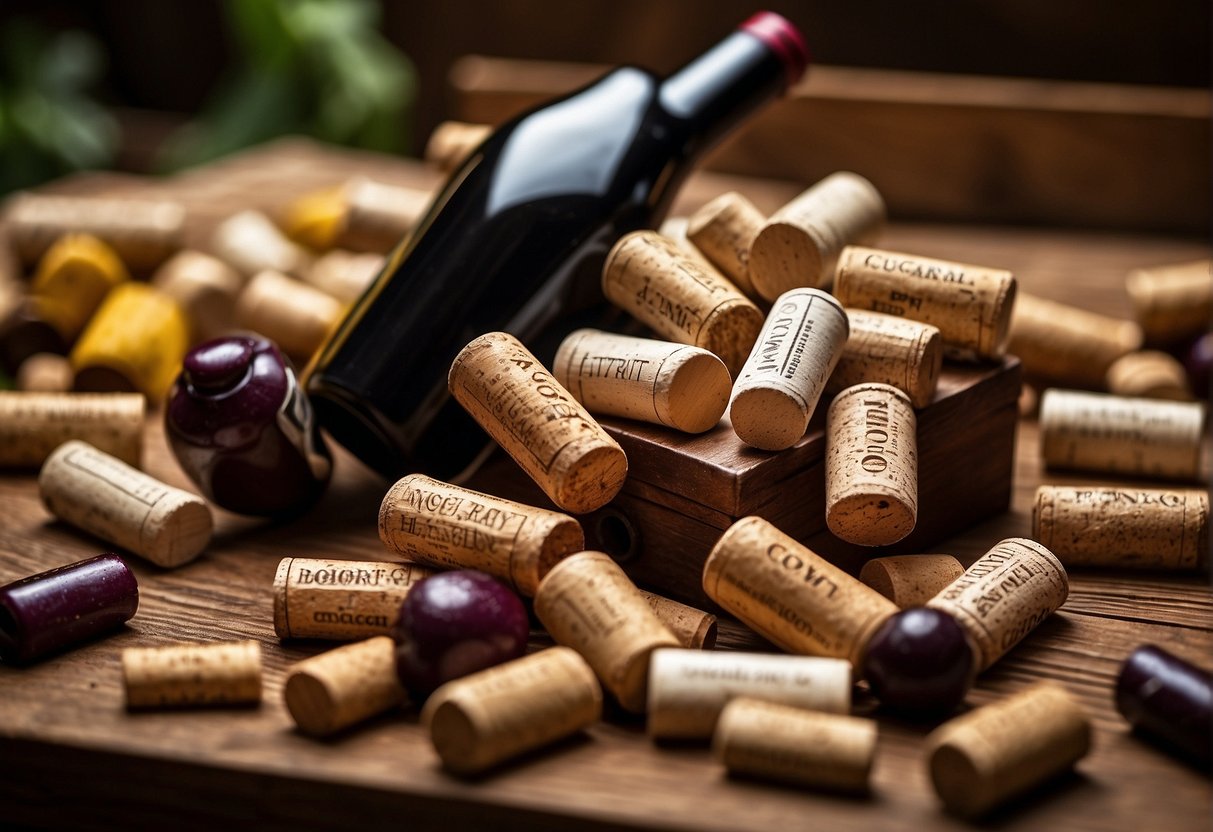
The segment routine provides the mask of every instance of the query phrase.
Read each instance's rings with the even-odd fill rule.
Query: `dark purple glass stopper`
[[[870,684],[873,694],[887,707],[907,714],[935,715],[951,711],[963,701],[975,674],[973,652],[963,629],[948,613],[928,608],[913,608],[894,614],[875,633],[868,645],[862,665],[863,674]]]
[[[1122,665],[1118,677],[1115,698],[1117,709],[1134,729],[1159,741],[1207,767],[1213,755],[1213,674],[1153,645],[1144,645],[1133,651]]]
[[[139,597],[137,581],[123,560],[115,554],[105,554],[22,579],[0,588],[0,658],[7,663],[25,663],[119,627],[137,612]]]

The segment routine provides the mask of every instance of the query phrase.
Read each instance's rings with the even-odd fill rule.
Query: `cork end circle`
[[[730,422],[736,435],[749,446],[768,451],[779,451],[792,447],[805,433],[811,414],[802,401],[781,389],[756,387],[740,391],[734,398],[729,407]]]
[[[916,524],[916,506],[910,505],[889,494],[873,494],[859,493],[845,497],[830,505],[827,510],[827,527],[836,537],[853,544],[873,547],[890,545],[899,542],[912,532]]]

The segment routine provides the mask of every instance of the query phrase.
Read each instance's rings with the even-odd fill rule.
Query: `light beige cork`
[[[443,482],[420,474],[412,474],[397,481],[383,498],[378,515],[379,538],[388,550],[418,562],[444,569],[476,569],[503,579],[525,596],[533,596],[542,578],[560,559],[585,548],[584,532],[579,522],[566,514],[535,507]]]
[[[604,552],[587,551],[570,556],[556,565],[543,580],[535,597],[534,612],[557,643],[571,647],[583,656],[624,708],[635,713],[643,713],[646,704],[649,656],[656,648],[680,646],[678,640],[656,615],[649,603],[617,564]]]
[[[1125,287],[1134,309],[1135,317],[1148,341],[1154,343],[1166,343],[1184,339],[1207,331],[1213,318],[1213,261],[1205,259],[1133,270],[1126,276]]]
[[[146,402],[142,395],[127,393],[52,393],[0,391],[0,468],[30,468],[40,466],[54,450],[69,440],[78,439],[133,466],[141,463]]]
[[[657,617],[676,638],[682,647],[697,650],[712,650],[715,645],[718,632],[717,617],[712,614],[642,589],[640,593],[646,600]]]
[[[1202,479],[1202,445],[1205,436],[1206,408],[1201,402],[1177,402],[1055,389],[1048,389],[1042,397],[1039,416],[1041,457],[1048,468],[1189,481]]]
[[[651,231],[638,231],[623,236],[609,252],[603,269],[602,286],[606,298],[648,326],[665,339],[706,349],[719,357],[734,377],[745,362],[762,326],[764,316],[757,306],[704,260],[687,253],[676,242]]]
[[[304,278],[307,283],[343,303],[350,303],[360,297],[382,270],[386,261],[383,255],[372,252],[352,252],[340,249],[335,249],[316,259]]]
[[[951,614],[965,630],[974,646],[978,673],[989,668],[1064,603],[1068,595],[1068,577],[1064,567],[1054,554],[1041,544],[1024,538],[1008,538],[996,544],[967,568],[963,574],[929,601],[926,606]]]
[[[1016,280],[1010,271],[858,246],[848,246],[839,256],[834,291],[844,307],[855,307],[931,324],[939,329],[945,357],[960,359],[999,359],[1006,353],[1017,290]]]
[[[380,253],[387,253],[408,236],[427,211],[432,200],[432,193],[426,190],[390,185],[357,176],[344,185],[345,214],[334,243],[339,248]]]
[[[916,526],[918,503],[918,462],[915,413],[908,397],[894,386],[866,383],[845,389],[834,398],[827,413],[826,442],[826,494],[825,515],[828,528],[836,537],[866,547],[889,545],[906,537]]]
[[[877,725],[874,720],[812,710],[742,696],[731,701],[723,708],[713,739],[713,753],[730,773],[796,785],[855,794],[867,792],[877,743]]]
[[[396,669],[395,644],[389,636],[377,636],[366,640],[342,646],[297,663],[289,671],[283,688],[284,702],[299,731],[312,736],[327,736],[400,705],[406,701],[407,693],[398,680]]]
[[[915,409],[923,408],[932,401],[941,371],[943,354],[942,337],[937,327],[917,321],[877,312],[852,308],[845,310],[849,321],[849,336],[837,365],[827,381],[825,391],[827,395],[833,395],[848,387],[867,382],[883,383],[897,388],[907,395]]]
[[[1120,357],[1141,348],[1143,341],[1142,329],[1133,321],[1116,318],[1021,292],[1017,296],[1011,322],[1008,351],[1020,358],[1025,374],[1059,384],[1102,390],[1110,366]]]
[[[807,709],[839,714],[848,713],[851,705],[851,664],[843,659],[729,651],[714,652],[680,649],[660,649],[653,653],[650,666],[647,731],[655,739],[706,739],[712,735],[721,711],[730,700],[745,696]]]
[[[847,314],[833,297],[817,289],[793,289],[783,294],[775,301],[750,354],[735,381],[729,406],[729,416],[734,433],[746,444],[765,450],[781,450],[791,447],[803,436],[829,377],[842,354],[849,332]]]
[[[24,266],[33,266],[56,240],[68,233],[89,234],[103,241],[113,249],[130,270],[144,273],[149,272],[182,247],[187,213],[181,204],[169,201],[98,197],[62,196],[26,193],[16,197],[5,214],[7,237]]]
[[[689,241],[744,294],[753,299],[759,297],[750,278],[748,262],[753,242],[766,222],[766,216],[743,195],[731,190],[708,202],[689,217],[686,234]]]
[[[440,123],[435,127],[426,143],[423,153],[423,159],[441,171],[448,173],[460,166],[470,155],[491,133],[493,129],[491,125],[449,120]]]
[[[960,576],[965,571],[963,566],[955,556],[944,554],[918,554],[875,558],[864,563],[859,574],[860,580],[903,609],[922,606]]]
[[[700,433],[714,427],[719,421],[727,404],[732,382],[729,372],[721,360],[709,351],[688,345],[610,333],[592,329],[579,329],[570,334],[560,345],[553,363],[553,375],[590,413],[618,416],[658,424],[688,433]]]
[[[17,391],[49,393],[64,393],[70,390],[74,381],[74,372],[67,357],[52,353],[42,352],[29,356],[19,366],[14,380]]]
[[[1119,396],[1181,400],[1191,400],[1193,396],[1190,387],[1187,373],[1182,363],[1172,355],[1161,351],[1145,350],[1124,354],[1110,365],[1106,375],[1106,385],[1108,392]]]
[[[627,473],[627,459],[622,449],[522,343],[509,333],[491,332],[476,339],[463,348],[452,363],[447,382],[453,396],[560,508],[575,514],[590,513],[611,501],[623,486]]]
[[[964,817],[976,817],[1072,768],[1091,748],[1091,728],[1088,716],[1060,684],[1043,681],[1017,693],[955,718],[936,729],[926,738],[928,771],[935,790],[949,812]]]
[[[38,299],[38,308],[44,319],[54,327],[68,344],[74,341],[112,288],[130,279],[127,269],[113,249],[101,240],[89,234],[72,233],[59,238],[40,259],[30,290]]]
[[[749,275],[755,291],[770,302],[788,290],[801,287],[829,288],[840,255],[847,245],[875,243],[885,223],[886,213],[884,202],[876,188],[866,179],[851,172],[838,172],[828,176],[776,211],[767,221],[750,246]]]
[[[262,271],[271,270],[297,276],[304,274],[310,266],[313,257],[308,250],[289,239],[268,216],[259,211],[248,209],[232,215],[216,226],[210,238],[209,252],[234,268],[246,278],[250,278]]]
[[[189,319],[192,343],[200,343],[220,336],[230,331],[234,325],[234,313],[236,301],[245,283],[245,277],[221,260],[196,250],[186,250],[175,255],[158,269],[152,279],[152,285],[177,302]]]
[[[162,567],[170,568],[182,565],[196,558],[210,542],[213,526],[211,510],[201,497],[167,485],[82,441],[72,440],[57,448],[43,464],[38,480],[42,501],[53,515],[87,532],[141,556]]]
[[[899,609],[893,603],[760,517],[745,517],[733,524],[713,547],[704,565],[703,588],[711,599],[767,639],[788,652],[847,659],[857,666],[873,633]]]
[[[527,751],[541,748],[595,724],[601,717],[603,701],[601,688],[592,668],[571,648],[557,646],[451,681],[430,695],[421,713],[421,722],[428,727],[433,745],[445,768],[459,774],[476,774]]]
[[[293,358],[304,361],[322,344],[330,331],[340,322],[345,310],[341,302],[317,289],[278,271],[268,270],[259,273],[250,280],[238,298],[235,310],[236,322],[269,338]]]
[[[1166,570],[1188,570],[1203,568],[1207,561],[1208,547],[1209,496],[1205,490],[1142,488],[1129,486],[1111,487],[1097,485],[1069,486],[1042,485],[1036,491],[1032,517],[1034,537],[1068,566],[1121,567]]]
[[[279,562],[273,585],[274,630],[281,639],[305,638],[347,641],[389,634],[396,621],[401,604],[413,586],[435,571],[412,563],[332,560],[321,558],[286,557]]]
[[[250,704],[260,703],[262,690],[261,651],[259,642],[240,641],[205,644],[180,644],[149,648],[128,648],[122,652],[123,679],[127,708],[144,708]]]

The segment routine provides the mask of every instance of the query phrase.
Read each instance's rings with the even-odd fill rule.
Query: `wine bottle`
[[[381,273],[353,306],[305,371],[307,389],[321,425],[339,442],[383,475],[393,478],[414,470],[449,480],[470,467],[489,440],[450,397],[445,382],[452,359],[465,344],[488,331],[510,331],[549,365],[562,336],[578,326],[601,322],[600,267],[610,246],[625,233],[657,224],[692,163],[731,129],[800,78],[807,64],[807,51],[799,31],[776,13],[761,12],[666,80],[638,67],[617,68],[587,87],[514,118],[494,131],[452,175],[415,231],[390,254]]]

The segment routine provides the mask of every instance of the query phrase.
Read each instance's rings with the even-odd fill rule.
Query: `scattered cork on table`
[[[122,655],[123,678],[127,707],[132,709],[226,705],[247,705],[260,703],[262,690],[261,652],[259,643],[253,641],[207,644],[177,644],[160,647],[125,649]]]
[[[942,338],[937,327],[917,321],[877,312],[852,308],[846,310],[850,332],[837,365],[827,381],[825,393],[832,396],[851,386],[871,382],[887,384],[897,388],[907,395],[915,409],[925,408],[933,400],[942,366],[943,355]]]
[[[146,405],[143,395],[130,393],[56,393],[0,391],[0,468],[35,468],[43,464],[55,449],[71,439],[81,440],[131,465],[138,466],[142,458]]]
[[[284,702],[299,731],[310,736],[325,737],[402,704],[407,700],[407,693],[399,681],[396,670],[395,644],[389,636],[378,636],[334,649],[297,663],[288,672],[283,689]]]
[[[865,562],[859,573],[860,580],[903,609],[923,605],[950,584],[964,572],[964,567],[956,557],[946,554],[916,554],[874,558]]]
[[[708,202],[689,217],[686,232],[687,239],[746,296],[756,300],[759,296],[753,285],[748,266],[751,246],[766,222],[766,216],[743,195],[737,192],[727,192]]]

